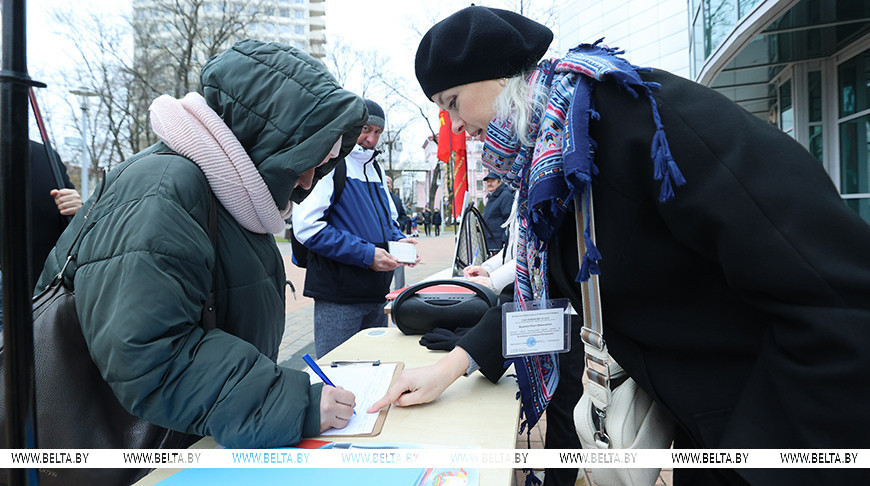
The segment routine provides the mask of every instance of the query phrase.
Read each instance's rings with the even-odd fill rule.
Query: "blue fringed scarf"
[[[596,144],[589,134],[590,119],[600,119],[592,104],[592,91],[598,82],[614,82],[636,98],[644,96],[650,104],[656,131],[651,144],[651,158],[654,165],[654,178],[661,182],[660,202],[674,198],[674,187],[686,183],[672,156],[652,91],[660,88],[659,84],[641,80],[639,73],[648,70],[634,66],[618,56],[624,52],[601,45],[601,39],[593,44],[582,44],[568,52],[564,59],[542,61],[528,79],[531,96],[542,96],[531,106],[544,105],[544,112],[532,114],[529,130],[535,145],[521,145],[510,120],[493,120],[488,127],[482,157],[485,166],[503,175],[504,180],[519,191],[519,227],[517,257],[516,302],[523,309],[528,300],[548,299],[547,264],[547,243],[564,220],[571,200],[579,194],[586,203],[580,210],[587,212],[591,185],[598,170],[594,163]],[[514,359],[524,418],[521,430],[533,427],[545,409],[558,383],[558,355],[551,354]],[[586,248],[576,280],[583,283],[592,274],[600,274],[598,262],[602,257],[591,239],[588,223],[584,229]]]

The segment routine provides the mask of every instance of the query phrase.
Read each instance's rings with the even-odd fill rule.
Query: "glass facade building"
[[[811,152],[827,171],[846,203],[870,223],[870,0],[566,0],[559,11],[559,53],[581,43],[604,37],[606,43],[625,49],[627,59],[638,65],[664,69],[715,89],[761,119],[766,120],[794,138]]]
[[[760,118],[767,120],[804,145],[822,163],[846,203],[870,223],[870,76],[870,0],[688,0],[689,16],[690,75],[695,80],[717,90]]]

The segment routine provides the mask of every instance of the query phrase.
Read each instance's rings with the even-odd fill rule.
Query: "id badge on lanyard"
[[[571,324],[570,319],[570,305],[568,299],[556,299],[527,301],[523,309],[519,303],[514,302],[502,304],[502,353],[505,358],[510,358],[552,353],[561,353],[569,351],[571,346],[570,335]]]

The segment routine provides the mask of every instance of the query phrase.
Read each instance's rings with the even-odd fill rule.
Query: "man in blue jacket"
[[[405,238],[397,223],[397,210],[383,183],[382,171],[375,160],[378,151],[374,150],[385,125],[385,116],[381,106],[367,99],[368,118],[353,150],[346,158],[346,180],[341,191],[334,190],[342,184],[335,180],[336,171],[327,174],[304,201],[293,209],[292,222],[296,238],[309,249],[304,295],[315,300],[314,323],[316,353],[320,358],[362,329],[387,326],[387,317],[383,311],[393,272],[401,263],[387,251],[389,241],[405,241],[416,244],[416,240]]]

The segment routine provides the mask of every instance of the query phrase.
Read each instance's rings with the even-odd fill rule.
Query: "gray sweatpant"
[[[314,309],[314,329],[316,353],[319,359],[330,351],[344,342],[361,330],[374,327],[387,327],[388,323],[387,316],[384,312],[386,301],[379,303],[343,304],[322,300],[315,300]]]

